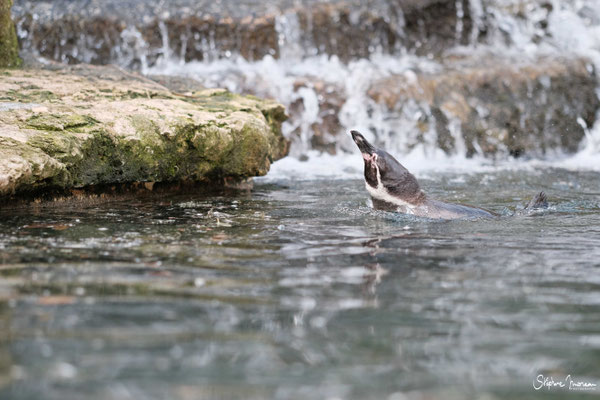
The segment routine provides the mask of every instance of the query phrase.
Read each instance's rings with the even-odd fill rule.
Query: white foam
[[[442,152],[434,157],[425,157],[422,151],[414,151],[404,156],[395,156],[408,170],[419,178],[428,173],[453,173],[468,174],[485,173],[501,171],[533,171],[551,168],[562,168],[570,170],[591,171],[600,171],[600,148],[595,149],[591,146],[586,146],[582,151],[572,155],[567,155],[556,153],[546,159],[515,159],[491,160],[478,156],[467,158],[461,155],[455,155],[449,156]],[[307,159],[303,161],[293,157],[287,157],[274,163],[266,176],[257,178],[256,182],[272,182],[284,180],[339,179],[363,179],[364,162],[358,150],[354,154],[344,153],[333,156],[329,154],[312,150],[306,153]]]
[[[258,181],[275,181],[283,179],[292,179],[296,180],[325,178],[332,179],[358,179],[362,177],[363,173],[363,162],[360,153],[356,154],[347,154],[345,153],[333,156],[329,154],[311,150],[306,153],[307,160],[303,161],[297,158],[291,157],[287,157],[274,163],[267,175],[256,179]]]
[[[256,178],[257,182],[266,182],[290,179],[296,180],[319,179],[325,178],[330,179],[363,179],[363,173],[364,163],[361,155],[358,150],[354,153],[343,153],[333,156],[329,154],[312,150],[307,152],[305,161],[292,157],[287,157],[274,163],[266,176]],[[519,163],[512,160],[504,162],[493,163],[489,160],[478,157],[468,159],[460,155],[450,156],[446,155],[442,152],[435,157],[423,157],[423,151],[416,150],[405,156],[397,156],[398,160],[411,172],[417,174],[427,172],[449,172],[464,173],[489,172],[501,169],[507,169],[528,168],[527,163],[523,162]],[[536,168],[533,164],[530,168]]]

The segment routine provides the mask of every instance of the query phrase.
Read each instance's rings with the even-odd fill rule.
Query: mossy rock
[[[56,131],[75,130],[87,126],[93,125],[98,122],[91,117],[75,114],[56,115],[50,114],[35,114],[27,119],[26,126],[35,129],[43,131]]]
[[[18,43],[14,24],[12,20],[10,11],[12,4],[12,0],[0,0],[0,68],[13,67],[17,67],[21,65],[21,61],[18,55]]]
[[[136,182],[204,182],[217,185],[226,180],[240,180],[267,173],[272,162],[284,156],[287,151],[287,142],[281,134],[281,124],[286,117],[283,107],[275,102],[242,96],[221,90],[202,91],[190,96],[177,95],[158,85],[143,80],[103,79],[107,71],[97,67],[89,67],[84,77],[61,71],[13,71],[8,75],[0,76],[0,92],[5,93],[0,105],[0,198],[34,190],[68,189],[96,185]],[[54,95],[50,98],[25,99],[18,93],[47,91]],[[152,93],[156,95],[133,98],[122,93]]]

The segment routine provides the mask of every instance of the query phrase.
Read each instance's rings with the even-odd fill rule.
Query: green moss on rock
[[[79,128],[93,125],[98,122],[94,118],[87,116],[75,114],[56,115],[52,114],[40,113],[41,114],[36,114],[30,117],[26,120],[26,127],[44,131],[62,131],[66,130],[77,131],[81,131]]]
[[[269,168],[270,163],[268,159],[269,147],[268,140],[260,133],[261,127],[255,124],[247,123],[240,132],[237,133],[236,144],[224,165],[224,169],[228,174],[237,175],[243,175],[243,171],[251,170],[254,175],[263,175],[267,173]]]
[[[213,123],[195,128],[192,143],[195,149],[202,153],[204,158],[209,161],[216,162],[224,161],[225,156],[230,153],[235,145],[233,136],[231,130],[217,124]]]
[[[13,67],[18,67],[21,65],[21,61],[18,55],[18,44],[14,24],[11,18],[10,10],[12,5],[12,0],[0,0],[0,68]]]
[[[284,156],[287,150],[287,143],[281,134],[281,123],[286,118],[283,107],[273,102],[238,95],[222,90],[200,91],[191,96],[176,95],[145,81],[103,78],[111,71],[101,70],[101,76],[75,76],[59,71],[15,71],[0,77],[0,93],[53,92],[53,98],[10,97],[8,104],[19,104],[19,107],[7,106],[0,114],[0,161],[0,197],[39,188],[56,188],[65,189],[95,185],[137,182],[218,182],[244,179],[253,176],[266,174],[272,162]],[[104,91],[108,87],[115,93],[152,93],[152,96],[106,97]],[[97,73],[96,66],[91,71]]]
[[[71,164],[80,161],[83,156],[80,149],[80,144],[82,140],[69,132],[53,133],[45,133],[47,132],[34,136],[28,140],[27,144],[31,146],[39,149],[50,156],[64,163]]]

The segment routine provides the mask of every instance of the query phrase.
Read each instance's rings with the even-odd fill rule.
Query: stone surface
[[[14,25],[12,20],[10,11],[12,4],[12,0],[0,0],[0,68],[5,67],[16,67],[20,65],[20,61],[18,55],[18,49],[17,38]]]
[[[205,90],[185,95],[176,94],[151,80],[110,67],[95,67],[83,65],[66,69],[53,70],[0,70],[0,197],[43,190],[77,188],[95,185],[135,182],[221,182],[226,179],[239,180],[253,176],[266,174],[272,162],[286,155],[287,143],[281,134],[281,123],[286,117],[283,107],[275,102],[233,94],[221,89]]]
[[[471,59],[448,61],[443,71],[433,74],[408,74],[392,76],[376,83],[369,89],[368,95],[386,110],[386,119],[400,121],[392,134],[403,136],[409,147],[421,143],[430,133],[436,137],[438,147],[449,153],[455,152],[460,146],[465,146],[466,155],[480,154],[493,155],[507,152],[513,155],[541,156],[552,150],[575,152],[584,136],[584,126],[590,127],[594,122],[600,105],[596,93],[597,79],[591,62],[584,59],[540,59],[530,63],[507,60],[498,60],[489,55]]]
[[[198,81],[192,78],[178,76],[162,75],[146,75],[146,77],[154,81],[163,86],[171,91],[178,93],[185,94],[189,94],[192,92],[200,91],[208,89]]]
[[[421,55],[440,55],[445,49],[458,44],[467,44],[471,34],[471,25],[468,0],[450,1],[445,0],[413,1],[388,1],[378,7],[368,6],[362,7],[352,2],[339,2],[328,4],[322,4],[296,10],[302,41],[311,43],[319,54],[336,55],[345,61],[356,58],[367,57],[375,52],[392,53],[402,49]],[[461,8],[463,16],[459,19],[457,7]],[[459,23],[462,28],[459,33],[456,29]]]
[[[339,118],[340,111],[346,100],[342,88],[337,85],[323,81],[324,80],[315,77],[307,76],[296,79],[294,83],[294,94],[299,97],[287,107],[290,118],[289,123],[292,127],[290,137],[295,138],[302,136],[302,132],[310,131],[310,148],[331,154],[335,154],[337,150],[337,140],[336,136],[344,130]],[[307,126],[303,126],[305,122],[302,115],[306,110],[307,106],[304,99],[301,95],[302,90],[307,90],[308,94],[316,96],[315,103],[317,107],[316,114],[316,121]]]
[[[139,0],[76,0],[16,0],[14,12],[23,47],[50,59],[70,63],[83,62],[97,64],[118,63],[124,66],[138,68],[144,64],[153,65],[159,57],[173,57],[187,61],[223,58],[238,54],[249,60],[260,59],[268,55],[276,58],[320,54],[335,55],[344,61],[367,56],[376,52],[393,53],[406,50],[420,54],[439,54],[449,47],[458,44],[466,44],[473,38],[470,11],[468,0],[395,0],[333,0],[325,2],[313,0],[303,1],[301,6],[290,0],[263,2],[230,0],[222,2],[182,0],[166,2],[150,2]]]

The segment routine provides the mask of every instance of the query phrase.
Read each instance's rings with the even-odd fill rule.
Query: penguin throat
[[[378,179],[377,154],[368,155],[363,153],[363,157],[365,162],[364,177],[367,184],[377,188],[378,183]]]
[[[372,163],[376,171],[376,178],[375,185],[372,185],[366,178],[365,185],[367,190],[372,197],[377,200],[383,201],[392,205],[400,207],[406,207],[410,210],[418,206],[418,204],[414,204],[408,201],[402,199],[389,193],[389,192],[385,186],[382,182],[380,172],[378,167],[377,167],[376,163]]]

